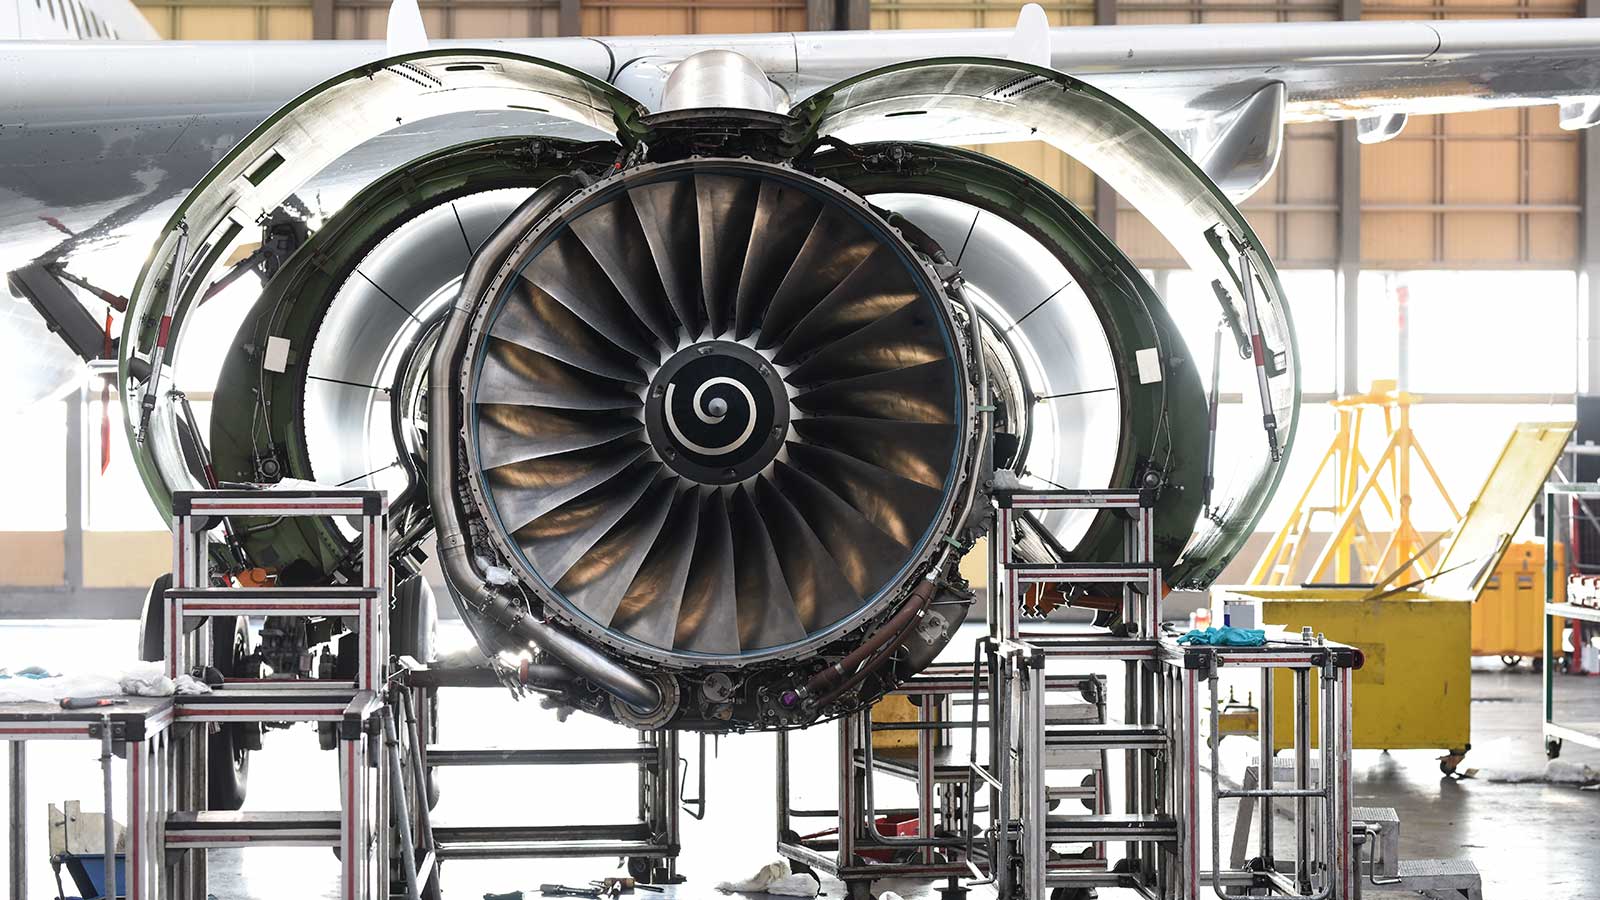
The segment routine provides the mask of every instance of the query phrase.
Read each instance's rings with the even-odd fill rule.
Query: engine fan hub
[[[780,373],[762,353],[735,341],[712,340],[695,343],[674,353],[653,377],[644,410],[648,439],[665,464],[685,479],[704,485],[733,484],[752,477],[768,466],[779,454],[789,430],[790,398]]]

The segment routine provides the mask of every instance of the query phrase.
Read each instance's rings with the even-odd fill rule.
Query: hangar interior
[[[1429,896],[1591,898],[1600,883],[1600,752],[1569,740],[1552,754],[1544,721],[1600,722],[1592,677],[1600,674],[1600,628],[1567,623],[1546,655],[1545,582],[1583,571],[1565,558],[1544,566],[1550,511],[1582,546],[1566,496],[1545,502],[1544,467],[1530,476],[1519,467],[1518,425],[1576,422],[1575,445],[1599,439],[1600,355],[1600,137],[1560,127],[1555,106],[1412,117],[1392,139],[1364,143],[1355,122],[1288,122],[1274,174],[1239,206],[1276,268],[1298,341],[1301,406],[1293,445],[1271,504],[1216,583],[1239,591],[1335,581],[1409,589],[1485,558],[1467,554],[1439,563],[1469,510],[1504,502],[1514,514],[1459,617],[1401,621],[1427,604],[1379,616],[1331,608],[1298,620],[1294,595],[1259,592],[1260,622],[1308,626],[1364,651],[1369,666],[1356,671],[1355,805],[1395,809],[1401,858],[1470,859],[1482,883]],[[3,410],[0,473],[0,666],[60,668],[134,647],[150,583],[175,567],[171,526],[152,505],[124,434],[123,403],[95,370],[45,399]],[[1011,27],[1021,4],[964,0],[420,0],[430,39]],[[682,811],[676,897],[702,896],[775,860],[779,810],[835,803],[839,730],[822,724],[791,735],[677,736],[685,775],[664,803]],[[1051,26],[1589,17],[1600,7],[1563,0],[1288,0],[1098,0],[1041,3]],[[435,819],[593,828],[643,803],[629,765],[592,779],[562,767],[510,770],[466,765],[443,772]],[[163,39],[184,41],[383,39],[387,0],[157,0],[136,4]],[[1105,182],[1043,141],[973,146],[1058,190],[1120,246],[1160,295],[1210,290],[1155,226]],[[440,727],[452,741],[564,747],[635,746],[630,729],[580,712],[571,718],[534,698],[445,687]],[[324,849],[211,850],[209,893],[218,898],[339,897],[338,862]],[[327,806],[335,774],[306,725],[268,732],[250,770],[248,809],[289,810]],[[461,859],[446,875],[446,896],[536,896],[540,884],[578,884],[618,874],[618,859],[560,859]],[[31,804],[80,801],[98,811],[98,745],[32,757]],[[1374,470],[1397,426],[1426,453],[1375,484],[1384,508],[1349,526],[1334,493],[1350,493],[1363,472],[1331,486],[1354,445]],[[1272,713],[1239,681],[1211,725],[1251,735]],[[1214,315],[1173,313],[1199,373],[1211,370]],[[50,842],[41,813],[29,808],[33,876],[22,898],[58,897],[56,885],[40,875]],[[1406,700],[1441,681],[1470,696],[1452,722]],[[1218,392],[1223,416],[1257,417],[1256,390],[1243,377]],[[896,877],[871,882],[873,895],[931,896],[942,882]],[[440,603],[439,647],[468,647],[473,639],[448,602]],[[1594,482],[1589,457],[1556,451],[1555,482]],[[1230,771],[1253,766],[1249,737],[1217,740]],[[1226,607],[1214,591],[1214,611],[1181,612],[1183,627],[1219,624]],[[883,802],[915,806],[918,799],[904,781],[885,781]],[[451,591],[433,553],[421,569],[441,602]],[[233,323],[203,333],[222,367]],[[0,355],[29,354],[16,332],[0,328]],[[213,416],[209,390],[186,393],[201,423]],[[358,474],[339,487],[384,489],[383,473]],[[1120,664],[1098,663],[1073,674],[1120,680]],[[940,662],[971,661],[972,642],[958,638]],[[856,888],[830,876],[820,879],[825,894],[856,897]],[[1504,476],[1524,501],[1502,500],[1485,486]],[[793,769],[776,801],[772,783],[781,760]],[[1382,897],[1395,887],[1371,876],[1363,895]],[[1242,820],[1223,822],[1230,837],[1252,827]],[[978,562],[970,575],[980,592],[988,582]],[[1434,568],[1412,570],[1407,547]],[[644,883],[662,873],[625,866]],[[1091,895],[1060,887],[1053,900]],[[1359,411],[1366,437],[1349,437]],[[960,634],[982,632],[976,615]],[[114,772],[119,797],[130,776]]]

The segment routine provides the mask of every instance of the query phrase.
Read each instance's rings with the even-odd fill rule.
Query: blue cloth
[[[1258,629],[1248,629],[1233,627],[1211,627],[1204,630],[1191,630],[1177,639],[1180,644],[1188,644],[1218,646],[1262,646],[1265,642],[1265,631]]]

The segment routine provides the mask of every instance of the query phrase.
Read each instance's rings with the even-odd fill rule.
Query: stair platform
[[[1121,841],[1144,842],[1176,842],[1179,829],[1174,818],[1166,816],[1105,814],[1080,816],[1054,815],[1047,818],[1046,838],[1049,843],[1110,842]]]
[[[348,682],[339,690],[323,689],[313,692],[302,690],[242,690],[226,688],[207,694],[176,697],[176,718],[183,722],[342,722],[348,720],[360,722],[374,713],[380,705],[377,695],[369,691],[357,691]]]
[[[181,811],[169,814],[166,825],[166,844],[169,849],[226,848],[249,846],[304,847],[309,846],[335,847],[341,843],[340,812],[334,811],[291,812]]]
[[[1045,735],[1046,752],[1070,749],[1121,750],[1158,750],[1168,746],[1168,737],[1160,726],[1149,725],[1105,724],[1075,724],[1049,725]]]

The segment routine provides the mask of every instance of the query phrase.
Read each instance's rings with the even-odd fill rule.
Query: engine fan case
[[[512,250],[477,307],[460,378],[471,492],[497,550],[562,620],[634,660],[672,667],[741,667],[803,656],[882,615],[928,570],[954,528],[958,487],[971,477],[972,402],[961,334],[939,282],[928,266],[860,198],[789,167],[723,158],[638,166],[575,196],[529,231]]]

